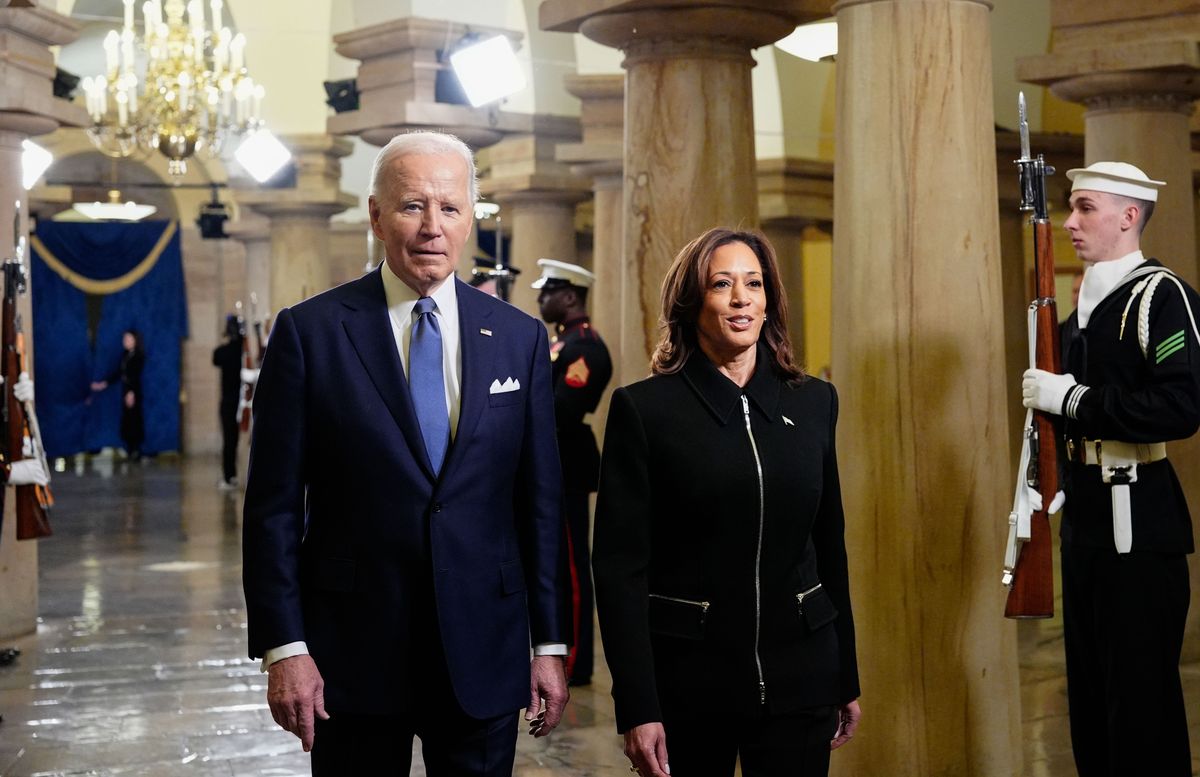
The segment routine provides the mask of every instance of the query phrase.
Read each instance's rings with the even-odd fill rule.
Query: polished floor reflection
[[[17,777],[40,775],[145,776],[308,775],[308,759],[291,735],[276,729],[265,703],[265,677],[245,655],[245,622],[240,583],[240,492],[218,492],[216,459],[125,464],[99,460],[56,476],[55,537],[40,544],[40,624],[36,634],[13,641],[23,652],[13,665],[0,669],[0,776]],[[518,747],[517,776],[629,775],[614,729],[608,679],[601,656],[594,685],[574,689],[567,719],[553,737],[535,741],[524,735]],[[1067,738],[1060,621],[1019,624],[1021,636],[1026,775],[1073,776]],[[1184,667],[1195,751],[1200,755],[1200,664]],[[872,725],[869,694],[863,701],[867,725]],[[424,775],[417,755],[413,774]]]

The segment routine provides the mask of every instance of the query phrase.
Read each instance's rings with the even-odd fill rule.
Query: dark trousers
[[[703,705],[704,709],[681,710],[673,715],[664,708],[666,745],[672,777],[732,777],[740,755],[742,777],[826,777],[831,759],[829,746],[837,728],[836,707],[823,707],[776,715],[766,713],[750,716],[731,715],[729,709]]]
[[[346,775],[409,776],[414,735],[419,738],[428,777],[512,777],[518,729],[518,710],[483,720],[470,717],[457,704],[440,638],[431,590],[427,592],[430,605],[426,612],[414,614],[412,627],[415,633],[426,635],[416,646],[410,669],[412,696],[395,700],[395,715],[356,715],[332,710],[328,721],[316,720],[314,743],[311,755],[313,777],[342,777]]]
[[[221,402],[219,410],[222,434],[222,454],[223,478],[227,482],[236,477],[236,462],[239,432],[238,405]]]
[[[413,736],[419,736],[428,777],[511,777],[516,748],[518,712],[483,721],[472,719],[457,709],[451,694],[408,701],[413,708],[411,714],[380,716],[338,714],[325,721],[317,720],[312,754],[312,777],[343,777],[347,775],[406,776],[410,774]]]
[[[589,535],[590,518],[589,513],[589,493],[585,491],[567,490],[564,495],[564,509],[567,527],[572,602],[573,644],[567,662],[568,680],[577,683],[589,682],[593,671],[594,613],[594,596],[590,560]]]
[[[1160,777],[1190,777],[1191,761],[1179,664],[1190,595],[1187,564],[1185,555],[1138,552],[1120,555],[1113,550],[1062,546],[1064,630],[1072,745],[1079,777],[1132,777],[1139,774]]]

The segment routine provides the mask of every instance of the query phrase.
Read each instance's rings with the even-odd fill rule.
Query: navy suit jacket
[[[274,324],[256,391],[253,434],[244,511],[243,569],[251,656],[303,639],[325,681],[326,708],[332,713],[394,713],[396,701],[416,703],[411,694],[437,627],[455,697],[465,712],[479,719],[520,709],[529,700],[529,643],[564,642],[560,466],[556,446],[548,342],[544,326],[526,314],[456,280],[462,359],[461,412],[455,436],[439,477],[431,470],[390,323],[379,270],[280,312]],[[492,394],[489,387],[511,377],[520,383],[517,391]]]

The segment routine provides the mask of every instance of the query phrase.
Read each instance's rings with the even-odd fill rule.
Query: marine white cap
[[[1094,163],[1085,168],[1076,168],[1067,170],[1066,177],[1073,182],[1072,191],[1083,190],[1100,191],[1147,201],[1156,201],[1158,194],[1157,187],[1164,186],[1165,182],[1150,179],[1141,169],[1128,163],[1103,161]]]
[[[551,259],[541,258],[537,263],[543,274],[531,284],[532,289],[552,288],[570,285],[583,288],[590,288],[595,280],[594,274],[581,266]]]

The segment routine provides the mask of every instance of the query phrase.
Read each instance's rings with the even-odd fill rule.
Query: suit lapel
[[[488,388],[493,377],[492,370],[495,358],[496,338],[503,333],[483,334],[492,330],[488,326],[492,311],[486,300],[477,297],[478,293],[465,284],[455,280],[459,314],[460,342],[462,369],[462,378],[459,419],[455,435],[442,470],[443,477],[451,470],[463,456],[488,401]]]
[[[344,302],[349,309],[342,325],[361,362],[396,423],[401,430],[414,458],[430,480],[435,480],[412,404],[408,383],[405,379],[388,312],[381,278],[378,270],[359,281],[362,294],[351,301]]]

